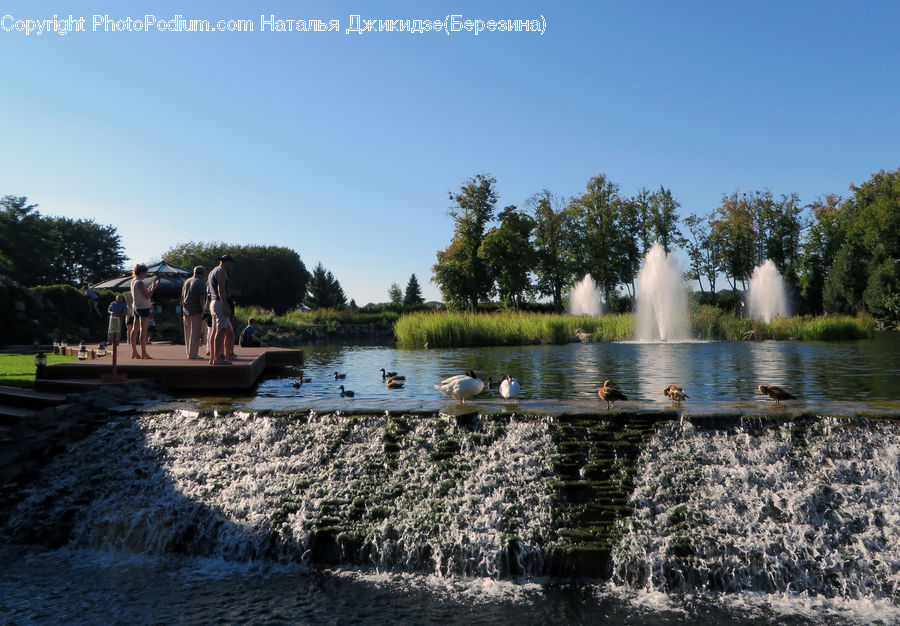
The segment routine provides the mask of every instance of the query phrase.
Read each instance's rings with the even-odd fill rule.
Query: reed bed
[[[415,313],[402,316],[394,326],[395,338],[399,347],[470,347],[565,343],[577,337],[595,341],[618,341],[634,339],[636,317],[631,313],[596,316],[574,316],[559,314],[501,312],[476,314],[463,312],[440,311]],[[695,307],[691,314],[692,336],[697,339],[738,341],[743,340],[840,340],[872,338],[875,331],[875,320],[868,315],[780,318],[768,323],[743,318],[710,306]]]
[[[437,312],[422,312],[402,316],[394,326],[395,339],[400,347],[424,347],[504,346],[538,344],[558,344],[567,342],[580,333],[585,333],[594,341],[628,340],[634,333],[634,316],[630,314],[619,314],[596,317],[554,314],[506,312],[483,314],[441,311]]]

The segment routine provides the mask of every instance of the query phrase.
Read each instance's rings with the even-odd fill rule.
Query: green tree
[[[403,294],[397,282],[393,282],[388,291],[388,297],[391,304],[397,307],[401,307],[403,304]]]
[[[697,280],[702,292],[705,292],[702,279],[706,279],[711,294],[716,294],[716,277],[718,273],[720,256],[716,242],[713,238],[710,224],[711,216],[703,218],[693,214],[684,220],[689,232],[690,236],[685,245],[690,262],[689,277],[693,280]]]
[[[421,288],[415,274],[412,274],[408,281],[403,298],[403,305],[408,307],[418,305],[424,302],[421,292]]]
[[[458,193],[449,193],[450,199],[456,205],[448,212],[454,221],[454,233],[451,243],[445,250],[437,252],[437,262],[433,267],[434,276],[433,281],[437,283],[445,300],[455,306],[466,306],[473,311],[477,309],[478,302],[487,298],[490,293],[493,282],[488,266],[478,255],[478,250],[484,237],[486,226],[493,217],[497,197],[495,189],[496,179],[485,174],[479,174],[464,183]]]
[[[576,221],[572,210],[566,201],[545,189],[529,198],[526,203],[526,207],[531,213],[535,224],[534,235],[536,287],[539,294],[552,297],[554,309],[558,312],[563,312],[562,292],[564,288],[570,283],[576,271],[576,264],[573,257],[573,250],[576,239],[575,233]]]
[[[346,305],[346,297],[340,284],[330,271],[326,270],[320,261],[315,267],[307,286],[307,295],[303,303],[310,309],[328,308],[341,309]]]
[[[715,211],[710,222],[711,230],[710,238],[719,256],[719,269],[724,274],[732,289],[736,289],[739,281],[746,290],[746,282],[754,268],[757,255],[757,234],[756,213],[751,197],[736,192],[729,196],[723,196],[722,203]]]
[[[865,290],[863,294],[863,299],[870,313],[879,318],[885,319],[895,317],[891,307],[895,295],[900,293],[900,260],[885,259],[880,262],[871,264]]]
[[[608,180],[605,175],[601,174],[590,179],[586,186],[586,192],[572,200],[572,209],[576,222],[577,244],[577,257],[581,262],[578,273],[590,273],[595,282],[604,290],[605,300],[609,302],[619,283],[629,281],[637,270],[631,271],[639,253],[640,224],[636,218],[637,208],[626,204],[619,194],[619,187]]]
[[[126,257],[121,244],[121,238],[115,227],[108,225],[100,225],[92,220],[61,217],[44,218],[48,241],[47,248],[50,254],[52,275],[45,277],[46,284],[67,284],[78,286],[95,283],[123,274]]]
[[[496,282],[501,301],[519,310],[524,301],[524,297],[532,289],[529,274],[535,267],[535,252],[531,242],[531,236],[536,226],[534,219],[514,206],[507,206],[500,214],[500,226],[490,230],[484,238],[478,252],[480,257],[487,263]]]
[[[844,246],[836,255],[823,286],[823,305],[826,312],[834,314],[853,314],[858,310],[863,300],[863,294],[867,281],[866,269],[868,260],[859,261],[865,257],[865,252],[858,245],[850,243]]]
[[[43,226],[41,216],[37,209],[37,205],[27,203],[27,197],[17,197],[9,195],[0,198],[0,273],[5,274],[23,286],[33,286],[47,283],[47,278],[53,274],[49,260],[49,256],[46,252],[49,244],[46,230]]]
[[[842,197],[835,195],[827,195],[816,200],[807,208],[811,213],[811,219],[807,235],[802,247],[802,252],[799,264],[799,282],[802,311],[810,313],[821,313],[823,309],[824,286],[827,274],[837,254],[844,242],[845,236],[841,220],[841,211]]]
[[[235,260],[232,281],[233,291],[242,305],[254,305],[272,309],[280,315],[302,304],[310,275],[298,254],[289,248],[272,246],[226,244],[219,242],[188,242],[174,247],[163,254],[163,259],[172,265],[190,271],[196,266],[202,265],[209,271],[218,264],[218,258],[224,254],[231,254]]]
[[[641,206],[646,202],[646,213],[642,214],[649,237],[643,244],[642,254],[648,251],[653,242],[658,241],[662,246],[666,253],[670,253],[674,248],[686,245],[687,241],[678,228],[678,209],[680,205],[670,190],[661,186],[658,190],[644,197],[640,195],[636,198]],[[642,190],[645,194],[647,190]]]

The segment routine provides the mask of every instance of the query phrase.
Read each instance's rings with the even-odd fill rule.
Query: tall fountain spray
[[[637,310],[636,339],[640,341],[685,341],[691,339],[688,315],[688,289],[683,277],[682,271],[673,256],[666,253],[661,245],[657,242],[652,247],[645,257],[644,262],[637,278]]]
[[[768,323],[779,317],[787,317],[788,313],[786,288],[783,279],[772,261],[767,258],[763,264],[755,268],[751,277],[747,296],[748,306],[748,314],[751,318]]]
[[[600,290],[592,278],[590,274],[586,274],[583,279],[576,284],[571,290],[569,296],[569,313],[572,315],[601,315],[603,311],[602,295]]]

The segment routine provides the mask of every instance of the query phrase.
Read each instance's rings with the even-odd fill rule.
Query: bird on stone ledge
[[[629,400],[620,390],[609,386],[610,380],[607,379],[602,387],[597,392],[599,397],[607,402],[607,408],[609,409],[611,404],[613,409],[615,401],[620,400]]]
[[[781,400],[795,399],[797,398],[780,387],[771,385],[759,385],[758,388],[761,393],[770,397],[775,400],[776,404],[779,404]]]

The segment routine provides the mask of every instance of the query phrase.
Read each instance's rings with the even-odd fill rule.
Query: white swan
[[[467,374],[453,376],[444,380],[439,384],[434,385],[435,389],[447,396],[458,400],[464,405],[467,399],[475,396],[483,391],[484,383],[476,375],[472,370],[467,370]]]
[[[519,382],[514,378],[510,376],[507,376],[500,384],[499,390],[501,396],[505,399],[512,399],[517,401],[520,388]]]

